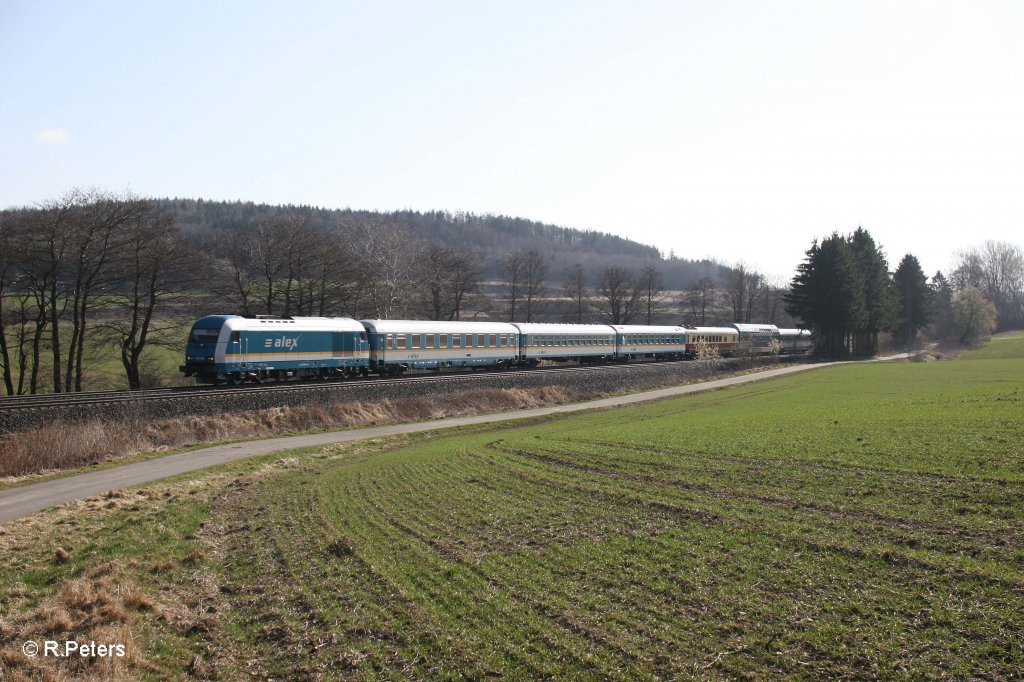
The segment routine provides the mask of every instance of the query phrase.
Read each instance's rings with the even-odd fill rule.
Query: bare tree
[[[50,350],[52,357],[52,383],[54,392],[63,392],[62,373],[63,358],[59,322],[69,301],[66,290],[67,283],[63,276],[74,237],[73,214],[87,201],[85,193],[75,190],[57,200],[47,202],[25,216],[26,234],[25,269],[26,283],[31,291],[36,309],[35,326],[32,337],[32,359],[29,391],[34,394],[39,390],[43,338],[48,328]]]
[[[0,214],[0,361],[3,365],[2,371],[4,387],[8,396],[15,393],[13,377],[13,370],[10,349],[8,343],[8,320],[9,314],[6,305],[9,288],[17,284],[20,255],[18,252],[14,218],[9,214]]]
[[[431,320],[461,320],[463,308],[469,298],[479,292],[480,275],[472,255],[434,245],[428,245],[422,255],[420,265],[420,310]]]
[[[641,272],[638,284],[640,292],[640,302],[641,310],[645,317],[647,326],[653,324],[654,318],[663,310],[665,302],[664,296],[665,291],[660,270],[655,265],[646,265]]]
[[[531,322],[547,308],[548,302],[546,298],[547,288],[545,282],[548,269],[547,262],[543,255],[536,251],[528,251],[523,258],[524,303],[526,318],[525,322]]]
[[[602,270],[599,276],[597,286],[597,307],[602,317],[611,324],[629,324],[638,314],[641,291],[633,274],[624,268],[612,266]]]
[[[257,286],[253,276],[254,262],[251,241],[242,230],[233,229],[224,231],[204,240],[203,247],[206,252],[216,256],[208,286],[217,299],[244,316],[254,314],[257,308]]]
[[[705,277],[690,285],[683,298],[683,306],[691,323],[701,326],[705,326],[708,313],[714,308],[715,298],[715,281],[709,277]]]
[[[261,280],[260,293],[263,302],[264,314],[274,315],[278,300],[284,293],[283,281],[287,270],[287,252],[290,239],[289,230],[289,220],[258,220],[250,229],[247,235],[252,246],[252,263]]]
[[[587,309],[587,300],[588,294],[586,286],[586,279],[583,266],[579,263],[575,263],[570,269],[563,287],[566,298],[572,303],[572,316],[577,324],[581,324],[584,318],[584,314]]]
[[[507,303],[508,307],[507,320],[511,322],[516,321],[517,306],[523,294],[525,274],[525,255],[520,252],[515,252],[508,255],[501,263],[501,269],[504,285],[508,293]]]
[[[950,277],[954,289],[963,290],[970,286],[979,289],[989,301],[995,305],[1000,329],[1014,328],[1024,323],[1024,251],[1014,244],[989,240],[976,249],[957,253],[956,257],[957,263]]]
[[[406,312],[415,264],[422,246],[408,231],[395,224],[378,221],[364,224],[359,228],[359,257],[362,262],[362,284],[366,287],[367,297],[366,304],[370,313],[377,318],[392,319]]]
[[[128,194],[117,196],[91,193],[83,196],[85,202],[74,213],[71,253],[76,255],[68,259],[66,278],[72,325],[63,383],[65,390],[82,391],[84,353],[90,314],[94,306],[104,305],[100,294],[117,280],[121,273],[111,267],[116,253],[129,236],[125,234],[127,225],[153,210],[149,202]]]
[[[745,323],[751,323],[755,307],[763,291],[764,276],[759,273],[750,269],[742,260],[734,266],[728,276],[725,292],[728,301],[732,309],[733,319],[738,322]]]
[[[330,313],[352,315],[359,299],[359,268],[343,234],[333,229],[318,236],[317,245],[314,249],[304,271],[304,290],[305,303],[300,309],[300,313],[323,316]]]
[[[177,229],[171,217],[151,209],[142,214],[135,216],[126,227],[126,241],[118,257],[121,280],[112,301],[121,314],[101,326],[115,339],[130,389],[143,388],[140,363],[143,352],[148,345],[167,343],[161,336],[161,332],[181,328],[181,321],[171,318],[169,307],[189,300],[189,289],[195,280],[200,257],[189,247]]]

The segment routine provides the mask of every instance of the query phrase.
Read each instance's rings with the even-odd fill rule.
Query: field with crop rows
[[[1024,666],[1024,336],[1000,341],[999,360],[968,354],[953,362],[846,365],[694,396],[620,409],[358,443],[252,458],[129,491],[116,491],[0,526],[0,679],[78,678],[309,679],[514,679],[893,678],[1018,679]],[[21,653],[24,641],[73,639],[125,643],[130,656],[112,660],[33,658]]]
[[[723,675],[849,677],[937,676],[1011,678],[1024,669],[1021,634],[1024,629],[1024,361],[1018,359],[842,367],[696,397],[439,439],[289,475],[213,508],[225,530],[223,588],[231,596],[230,637],[264,675],[314,674],[383,677],[549,677],[640,679]],[[273,655],[259,655],[255,643],[274,642]]]

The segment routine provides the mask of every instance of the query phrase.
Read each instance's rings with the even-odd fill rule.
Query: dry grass
[[[443,402],[414,397],[376,403],[335,403],[294,407],[282,407],[243,413],[185,417],[158,421],[138,429],[135,425],[119,422],[56,423],[43,426],[35,430],[4,435],[0,439],[0,475],[13,482],[22,477],[37,475],[48,471],[78,468],[141,453],[153,452],[205,443],[330,428],[360,427],[385,423],[400,423],[507,410],[537,407],[590,397],[563,387],[554,386],[529,389],[477,389],[452,394]]]
[[[85,679],[122,680],[135,679],[137,671],[146,666],[134,644],[132,629],[139,612],[159,612],[159,607],[154,600],[127,581],[125,566],[112,561],[87,567],[78,578],[66,579],[53,594],[23,613],[12,617],[3,630],[3,639],[8,643],[55,641],[76,641],[83,644],[94,642],[111,645],[124,644],[124,657],[91,657],[73,656],[61,658],[23,655],[19,646],[6,647],[0,665],[0,679],[42,679],[46,680]]]

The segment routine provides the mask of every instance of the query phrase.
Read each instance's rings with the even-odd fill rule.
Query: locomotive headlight
[[[208,357],[205,359],[209,362],[212,362],[216,359],[212,356]]]
[[[186,357],[186,361],[193,361],[195,358],[192,356],[187,355]]]

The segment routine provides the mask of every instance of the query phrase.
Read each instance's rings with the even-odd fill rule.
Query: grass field
[[[138,655],[132,674],[156,676],[377,678],[642,679],[734,677],[1014,679],[1024,670],[1024,341],[1010,359],[843,366],[718,392],[631,408],[389,443],[328,448],[277,462],[242,463],[163,493],[152,487],[129,506],[94,510],[92,538],[56,566],[51,559],[61,528],[8,531],[0,584],[22,614],[51,607],[62,581],[80,579],[101,562],[117,561],[125,581],[149,586],[150,607],[127,611]],[[31,630],[18,617],[8,620],[5,646]]]
[[[182,384],[184,380],[178,370],[183,358],[185,342],[190,328],[188,323],[183,323],[180,329],[155,334],[143,352],[141,364],[144,378],[152,387]],[[93,329],[87,342],[83,360],[83,390],[91,391],[128,389],[128,385],[118,346],[110,339],[101,339],[102,333]],[[52,392],[52,352],[47,342],[41,352],[39,392]],[[71,335],[71,324],[63,324],[61,330],[62,350],[65,364]],[[8,336],[8,342],[14,366],[14,383],[17,384],[16,339],[12,331]],[[29,380],[28,369],[25,376],[26,391]],[[165,341],[164,345],[156,345],[155,340]],[[0,381],[0,395],[4,390]]]
[[[995,336],[989,344],[962,354],[961,358],[974,360],[985,359],[1008,359],[1024,357],[1024,332],[1011,332]]]

